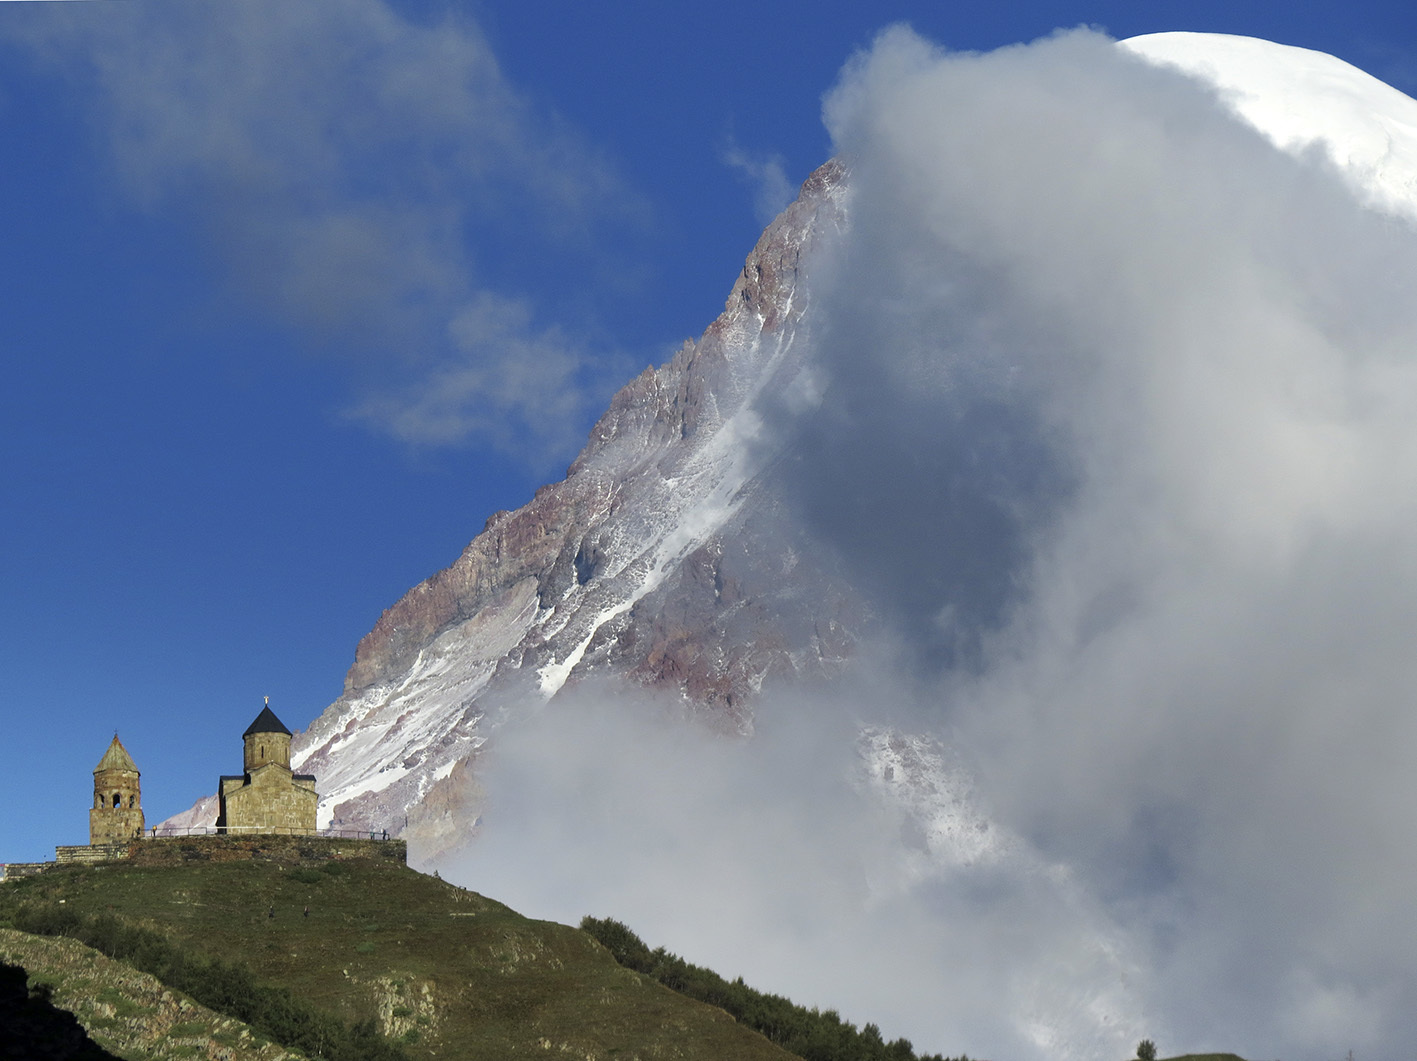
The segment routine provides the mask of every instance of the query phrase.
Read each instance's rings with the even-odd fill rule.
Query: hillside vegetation
[[[806,1061],[918,1061],[911,1042],[903,1038],[886,1043],[878,1026],[869,1023],[859,1030],[833,1010],[820,1011],[795,1004],[792,1000],[748,987],[740,977],[730,982],[711,970],[690,963],[661,947],[653,950],[620,921],[585,917],[580,927],[597,938],[623,966],[645,974],[680,993],[718,1007]],[[920,1056],[919,1061],[950,1061],[937,1054]],[[957,1061],[969,1061],[966,1054]]]
[[[232,842],[216,837],[145,843],[142,860],[62,868],[0,886],[0,922],[12,927],[119,925],[166,945],[190,967],[225,969],[337,1019],[346,1030],[371,1025],[405,1057],[506,1058],[724,1059],[789,1061],[793,1056],[716,1008],[689,999],[619,964],[590,936],[576,928],[525,918],[499,903],[407,868],[368,844],[369,857],[328,857],[335,848],[315,841],[270,837],[241,843],[234,859]]]

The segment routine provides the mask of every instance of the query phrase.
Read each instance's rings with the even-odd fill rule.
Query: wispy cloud
[[[752,189],[755,218],[765,227],[794,200],[798,190],[786,176],[784,158],[774,154],[752,154],[740,146],[730,136],[721,149],[720,156],[724,164],[737,171],[740,177]]]
[[[393,394],[371,398],[351,411],[351,415],[378,425],[407,442],[427,444],[454,443],[472,437],[490,440],[506,449],[529,449],[536,462],[547,461],[584,441],[579,422],[585,411],[585,393],[579,378],[592,359],[583,346],[554,326],[538,329],[528,304],[483,292],[461,307],[447,327],[452,354],[428,376]]]
[[[586,253],[601,225],[633,215],[636,200],[599,152],[556,120],[538,111],[507,81],[478,26],[462,16],[417,23],[379,0],[324,4],[194,2],[129,5],[48,5],[6,21],[10,35],[73,79],[91,108],[93,125],[124,194],[140,208],[183,216],[201,232],[217,263],[247,298],[329,348],[425,381],[422,386],[390,385],[361,404],[362,416],[402,437],[441,443],[484,432],[508,440],[504,416],[538,433],[540,412],[510,380],[536,371],[541,357],[547,370],[536,403],[587,415],[581,388],[596,365],[591,351],[537,320],[529,292],[503,289],[495,259],[510,247],[536,245],[546,253]],[[498,342],[462,342],[458,321],[485,315],[498,302],[518,309],[500,316]],[[437,398],[444,415],[426,416],[427,389],[450,378],[464,385]]]

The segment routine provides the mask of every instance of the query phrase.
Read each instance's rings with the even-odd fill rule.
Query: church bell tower
[[[140,772],[115,733],[112,742],[94,770],[94,801],[90,811],[90,845],[111,845],[142,838],[145,826],[140,796]]]

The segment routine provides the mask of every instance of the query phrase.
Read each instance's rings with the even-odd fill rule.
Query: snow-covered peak
[[[1410,217],[1417,217],[1417,101],[1341,59],[1325,53],[1244,36],[1189,32],[1169,32],[1137,36],[1120,42],[1121,47],[1155,64],[1173,67],[1213,85],[1236,114],[1286,152],[1297,155],[1316,147],[1326,153],[1369,205]]]

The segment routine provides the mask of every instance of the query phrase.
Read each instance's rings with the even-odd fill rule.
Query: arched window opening
[[[115,792],[112,797],[112,806],[116,809],[121,808],[121,794]]]
[[[128,805],[130,809],[136,806],[136,795],[130,795]]]

